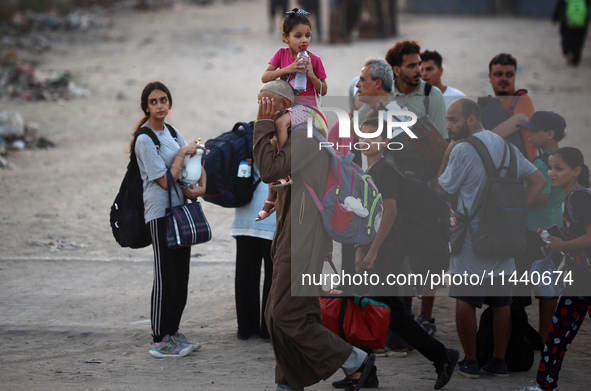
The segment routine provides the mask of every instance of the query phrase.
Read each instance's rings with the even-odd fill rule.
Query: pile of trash
[[[36,101],[61,101],[90,96],[90,91],[76,84],[70,71],[39,70],[40,54],[56,46],[77,43],[91,43],[104,40],[125,40],[123,36],[112,29],[111,14],[135,10],[156,10],[174,5],[178,0],[69,0],[46,2],[34,2],[22,0],[0,0],[0,103],[10,99]],[[54,143],[38,135],[40,126],[33,124],[27,124],[20,113],[16,111],[0,111],[0,168],[14,168],[5,160],[10,151],[53,147]],[[191,0],[198,4],[203,0]]]
[[[76,40],[88,39],[93,40],[102,39],[102,36],[94,36],[91,32],[97,33],[104,30],[110,23],[101,11],[87,11],[77,10],[61,16],[54,8],[44,12],[36,12],[29,10],[13,12],[9,18],[0,19],[0,48],[6,48],[0,51],[0,100],[18,98],[28,100],[49,100],[70,99],[89,95],[88,91],[76,85],[72,79],[71,73],[67,71],[61,71],[54,74],[42,74],[37,69],[39,54],[50,49],[56,44],[68,44]],[[24,57],[30,58],[25,61]]]
[[[28,10],[14,12],[8,19],[0,20],[0,45],[6,47],[38,53],[51,49],[55,44],[68,44],[86,37],[93,39],[100,38],[100,33],[111,23],[105,9],[96,7],[91,10],[78,9],[63,15],[56,9],[50,9],[44,12],[39,12]]]
[[[5,53],[4,57],[0,62],[0,101],[5,99],[18,98],[26,100],[39,100],[54,101],[62,99],[67,100],[74,98],[85,97],[89,95],[89,91],[79,86],[73,81],[73,77],[69,71],[65,71],[53,74],[44,74],[39,71],[34,63],[23,61],[18,61],[16,52],[13,48]]]
[[[0,168],[13,168],[5,158],[10,150],[17,151],[27,149],[33,149],[53,147],[54,143],[43,137],[38,136],[38,125],[34,124],[26,124],[21,114],[17,111],[5,110],[7,111],[0,111]]]
[[[99,41],[121,41],[125,39],[123,35],[112,29],[112,14],[137,10],[158,9],[171,6],[178,0],[74,0],[46,3],[28,3],[30,8],[18,7],[19,0],[12,0],[2,5],[0,0],[0,101],[7,99],[44,100],[52,101],[61,99],[65,100],[88,96],[89,91],[74,83],[72,75],[69,71],[60,71],[53,74],[43,74],[37,70],[39,55],[59,45],[66,46],[76,43],[93,43]],[[62,4],[62,10],[49,6]]]

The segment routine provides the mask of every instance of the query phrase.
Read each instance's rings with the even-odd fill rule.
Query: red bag
[[[327,296],[329,297],[320,297],[322,325],[352,345],[361,348],[384,349],[390,320],[390,311],[389,306],[366,297],[357,296],[351,297]]]

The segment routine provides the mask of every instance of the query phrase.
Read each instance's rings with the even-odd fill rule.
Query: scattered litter
[[[61,14],[57,9],[50,6],[51,2],[28,6],[36,11],[23,7],[15,8],[8,6],[0,24],[0,95],[0,99],[48,100],[69,99],[88,96],[88,91],[75,83],[69,71],[65,70],[52,75],[43,74],[37,69],[39,55],[57,45],[66,46],[75,42],[86,42],[91,43],[102,40],[110,40],[117,35],[112,32],[109,12],[116,12],[122,7],[132,8],[122,0],[119,4],[89,7],[72,7]]]
[[[46,138],[38,136],[39,130],[39,126],[35,123],[26,124],[20,112],[15,111],[0,111],[0,169],[10,169],[15,168],[5,159],[10,151],[21,151],[25,149],[36,149],[54,147],[54,143]]]
[[[30,245],[49,248],[49,251],[53,252],[67,250],[75,250],[84,248],[88,248],[90,246],[87,244],[79,244],[74,242],[66,243],[66,241],[49,239],[50,240],[30,240],[28,241]]]
[[[0,168],[5,169],[13,169],[14,167],[9,163],[8,163],[6,159],[2,157],[0,157]]]
[[[88,97],[91,92],[75,80],[75,75],[69,70],[42,70],[39,66],[43,53],[57,46],[66,48],[74,43],[93,44],[102,41],[123,41],[127,39],[124,34],[113,29],[112,15],[139,10],[160,9],[184,3],[180,0],[80,0],[72,2],[37,1],[9,2],[3,7],[0,22],[0,103],[7,100],[52,101],[65,106],[69,100]],[[54,143],[46,138],[39,136],[39,126],[35,124],[27,124],[21,114],[15,111],[1,111],[0,116],[0,169],[10,169],[14,168],[6,158],[10,151],[53,147]],[[55,251],[83,245],[60,243],[37,243],[32,244],[46,246]],[[224,30],[224,34],[247,34],[251,31],[246,27],[231,27]],[[196,4],[207,5],[215,0],[191,0]],[[147,37],[139,45],[153,45],[153,38]],[[117,100],[126,100],[126,95],[120,91],[117,95]],[[243,47],[227,47],[227,50],[241,52]],[[96,65],[94,72],[102,71],[102,66]],[[136,81],[128,81],[128,85],[135,85]]]
[[[19,112],[15,111],[7,111],[9,110],[0,112],[0,136],[3,140],[7,139],[23,137],[25,130],[25,124],[24,120],[22,116]],[[4,140],[2,143],[4,144]]]
[[[90,95],[89,91],[76,84],[70,71],[58,71],[43,73],[38,70],[36,64],[30,61],[22,61],[18,60],[18,53],[13,48],[4,55],[4,60],[0,59],[0,99],[14,99],[55,101],[61,99],[67,100],[77,98],[86,97]]]
[[[151,320],[149,319],[143,319],[145,320],[141,320],[130,322],[129,325],[131,325],[144,324],[151,323]]]
[[[16,150],[21,150],[21,151],[25,149],[26,145],[24,141],[22,140],[15,140],[10,146]]]
[[[99,359],[91,359],[87,360],[80,360],[81,363],[98,364],[104,363],[103,362],[103,361]]]

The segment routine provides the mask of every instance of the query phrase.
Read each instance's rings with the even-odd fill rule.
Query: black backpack
[[[417,119],[417,123],[413,125],[412,130],[418,138],[414,139],[409,137],[404,131],[390,140],[402,144],[403,148],[393,151],[386,149],[383,156],[388,160],[394,163],[404,172],[412,172],[415,178],[427,182],[433,179],[437,175],[442,163],[443,157],[448,144],[428,115],[429,107],[429,95],[433,86],[426,82],[425,89],[424,104],[427,114]]]
[[[504,141],[504,152],[500,167],[496,168],[485,144],[478,137],[472,136],[465,140],[474,147],[478,153],[487,173],[488,179],[483,192],[483,199],[469,219],[468,227],[470,231],[474,250],[477,254],[485,258],[514,258],[523,254],[526,246],[526,234],[527,214],[525,189],[517,177],[517,158],[514,149],[508,142]],[[471,221],[481,209],[482,213],[477,231],[473,232]],[[510,155],[509,166],[504,166],[508,150]],[[502,177],[500,175],[503,170],[507,170],[506,176]]]
[[[528,371],[532,366],[534,362],[534,349],[542,344],[541,338],[537,331],[529,324],[527,314],[523,306],[517,302],[513,302],[510,306],[511,314],[511,334],[505,358],[506,364],[510,372]],[[492,356],[494,344],[493,337],[493,317],[492,310],[489,306],[481,314],[477,336],[477,357],[479,366],[484,366]]]
[[[233,208],[243,206],[251,201],[256,186],[260,183],[260,179],[255,182],[252,169],[253,155],[253,122],[248,123],[240,122],[235,124],[232,130],[224,133],[217,137],[206,142],[205,147],[208,153],[204,155],[204,166],[207,176],[206,192],[202,199],[206,201],[225,207]],[[251,166],[250,177],[238,177],[238,168],[243,159]]]
[[[130,160],[128,164],[126,173],[122,181],[117,195],[111,207],[110,216],[110,223],[114,238],[121,247],[140,248],[146,247],[152,243],[150,233],[144,219],[143,184],[139,169],[135,152],[135,145],[138,137],[142,134],[149,135],[158,150],[161,145],[156,135],[150,128],[143,126],[138,131],[135,136],[131,149]],[[170,125],[165,124],[172,137],[176,140],[177,135],[175,130]]]
[[[399,241],[410,254],[437,256],[442,262],[448,262],[450,255],[450,207],[444,195],[431,187],[428,183],[415,178],[412,173],[404,172],[394,164],[396,169],[402,178],[402,185],[400,191],[400,198],[398,202],[396,223],[398,228]]]

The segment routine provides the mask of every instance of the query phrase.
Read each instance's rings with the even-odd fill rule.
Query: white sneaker
[[[201,348],[201,344],[197,342],[192,342],[187,339],[183,334],[177,331],[177,333],[176,334],[171,336],[172,339],[182,344],[189,345],[192,347],[192,351],[196,351]]]
[[[190,353],[193,350],[191,346],[187,344],[181,343],[167,335],[166,335],[161,343],[153,343],[153,348],[149,351],[150,355],[156,358],[177,357],[183,357]]]
[[[374,349],[373,352],[376,356],[377,357],[388,357],[399,358],[403,358],[408,356],[408,352],[404,351],[394,351],[390,348],[389,347],[385,347],[385,349]]]

